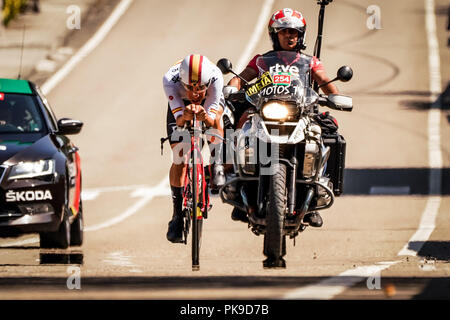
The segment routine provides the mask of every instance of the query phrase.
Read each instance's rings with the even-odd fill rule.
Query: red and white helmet
[[[298,11],[294,10],[290,8],[285,8],[278,11],[273,14],[269,22],[268,27],[269,35],[272,41],[274,50],[282,50],[280,46],[277,34],[280,31],[284,29],[294,29],[299,32],[299,36],[296,48],[298,50],[302,50],[306,48],[305,42],[306,26],[306,22],[302,14]]]
[[[180,68],[180,75],[181,81],[184,86],[187,90],[194,91],[192,90],[199,91],[206,90],[210,84],[213,77],[214,72],[213,65],[208,58],[202,55],[198,54],[192,54],[187,56],[182,60]]]

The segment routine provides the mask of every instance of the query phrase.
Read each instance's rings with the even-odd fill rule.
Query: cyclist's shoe
[[[240,221],[246,223],[250,222],[249,221],[247,215],[247,213],[235,207],[232,212],[231,217],[233,221]]]
[[[323,225],[323,221],[319,213],[317,212],[310,212],[312,213],[308,213],[304,216],[303,221],[309,224],[310,226],[315,227],[320,227]]]
[[[168,225],[168,231],[166,236],[169,241],[173,243],[179,243],[183,242],[183,234],[182,236],[183,230],[183,219],[181,214],[175,213],[172,218]]]
[[[224,167],[222,164],[217,164],[217,163],[212,166],[212,173],[211,186],[212,192],[217,191],[224,185],[226,181]]]

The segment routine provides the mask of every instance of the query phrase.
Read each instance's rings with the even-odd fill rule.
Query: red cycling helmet
[[[306,26],[306,22],[302,14],[298,11],[294,10],[290,8],[285,8],[274,13],[271,18],[268,25],[268,29],[269,35],[272,41],[274,51],[275,50],[282,50],[278,38],[277,33],[284,29],[294,29],[298,31],[299,35],[296,47],[294,48],[297,50],[304,50],[306,47],[305,42]]]

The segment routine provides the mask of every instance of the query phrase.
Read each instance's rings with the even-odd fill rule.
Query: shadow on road
[[[429,241],[425,242],[410,242],[408,248],[416,251],[419,247],[418,256],[424,257],[428,260],[434,260],[450,262],[450,241]]]
[[[378,169],[350,169],[345,169],[344,178],[344,191],[343,195],[409,195],[429,195],[429,178],[430,174],[436,174],[439,169],[419,168],[400,168]],[[441,168],[440,173],[442,178],[441,185],[441,195],[450,195],[450,168]]]
[[[231,289],[259,289],[268,288],[289,290],[318,283],[328,278],[323,277],[257,276],[187,276],[145,277],[137,276],[135,277],[81,277],[81,283],[82,289],[79,293],[97,290],[117,291],[144,290],[187,290],[194,289],[198,290]],[[398,291],[407,290],[411,292],[413,299],[448,299],[448,288],[450,288],[450,277],[381,277],[381,290],[388,284],[394,284]],[[57,277],[30,277],[26,278],[4,277],[0,279],[0,290],[15,290],[28,289],[38,292],[42,290],[65,290],[67,283],[67,278]],[[359,282],[355,287],[358,291],[358,295],[350,295],[350,299],[383,298],[383,296],[373,297],[374,290],[370,290],[366,287],[367,277],[356,277]],[[355,282],[355,277],[343,276],[333,281],[333,285],[340,286]],[[368,294],[363,294],[366,289]],[[187,293],[185,298],[189,299]]]

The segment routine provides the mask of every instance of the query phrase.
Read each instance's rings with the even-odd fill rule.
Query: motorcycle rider
[[[171,137],[176,127],[183,127],[186,122],[192,120],[195,113],[198,121],[203,121],[208,128],[215,128],[217,134],[223,136],[223,130],[220,123],[220,118],[223,111],[224,101],[222,90],[224,80],[221,72],[207,57],[197,54],[190,54],[170,68],[163,78],[163,86],[169,104],[167,114],[167,131],[173,154],[173,160],[183,157],[182,151],[187,149],[176,148],[180,141]],[[173,161],[170,170],[169,175],[173,204],[173,215],[168,228],[167,239],[174,243],[182,242],[182,230],[183,226],[182,211],[182,197],[185,175],[185,166],[184,161]],[[215,162],[212,168],[211,187],[218,190],[225,182],[224,168],[221,159],[222,140],[212,138],[210,146],[213,155]]]
[[[306,22],[301,13],[290,8],[284,8],[273,13],[268,25],[268,32],[272,42],[273,47],[273,51],[296,51],[300,53],[302,58],[309,62],[312,78],[315,81],[320,85],[327,83],[331,80],[327,75],[321,61],[313,56],[309,56],[300,52],[306,48],[305,44]],[[248,64],[246,68],[240,73],[240,77],[249,82],[259,76],[259,71],[256,62],[261,55],[257,54]],[[323,221],[318,212],[312,212],[306,214],[303,220],[313,227],[322,227]],[[246,213],[234,207],[232,214],[232,220],[247,222],[248,220]],[[326,94],[338,94],[338,90],[332,82],[320,88]],[[241,79],[238,77],[234,77],[229,81],[228,85],[237,88],[237,90],[227,89],[228,93],[241,89]],[[238,123],[238,128],[241,128],[248,118],[248,114],[245,110]]]

